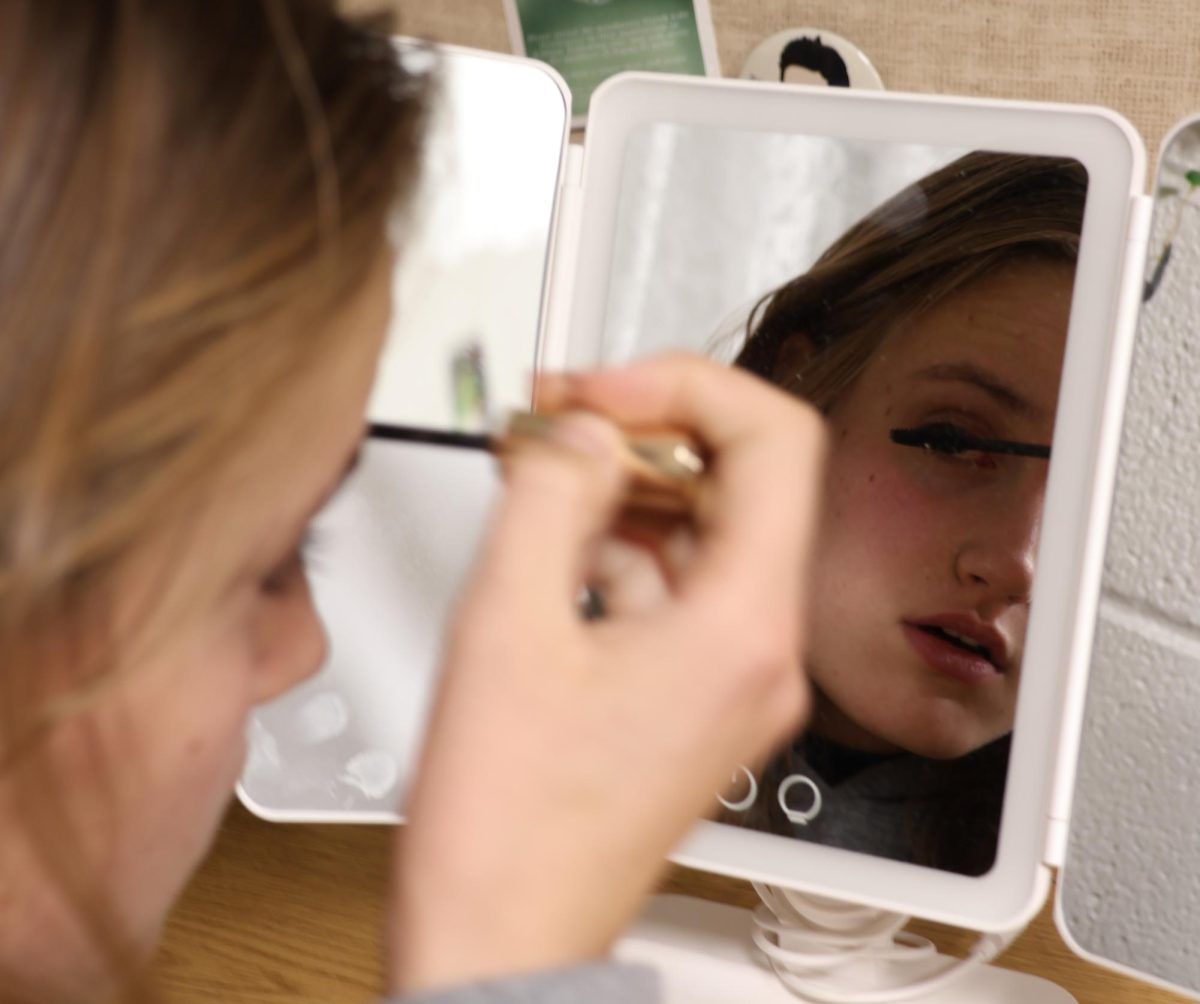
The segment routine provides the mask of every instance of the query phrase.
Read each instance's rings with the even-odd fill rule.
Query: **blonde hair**
[[[19,796],[35,842],[99,946],[124,967],[129,951],[93,881],[73,867],[65,809],[54,799],[53,767],[35,753],[54,718],[47,711],[49,665],[70,670],[69,690],[96,686],[118,663],[107,596],[117,573],[149,532],[187,518],[293,380],[339,349],[333,317],[384,253],[389,210],[408,199],[416,179],[428,83],[404,70],[388,37],[343,19],[324,0],[11,0],[0,6],[0,120],[5,123],[0,175],[0,417],[0,770]]]

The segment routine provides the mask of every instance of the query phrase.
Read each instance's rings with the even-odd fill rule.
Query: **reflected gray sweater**
[[[644,966],[603,962],[568,968],[552,970],[429,993],[391,999],[383,1004],[618,1004],[655,1004],[659,1001],[658,982],[654,971]]]

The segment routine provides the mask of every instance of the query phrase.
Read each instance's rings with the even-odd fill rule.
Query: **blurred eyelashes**
[[[909,428],[894,428],[890,430],[890,440],[899,445],[923,449],[932,452],[950,456],[963,456],[967,454],[996,454],[1049,460],[1051,453],[1051,446],[1011,440],[988,438],[975,435],[962,427],[948,422],[935,422]]]

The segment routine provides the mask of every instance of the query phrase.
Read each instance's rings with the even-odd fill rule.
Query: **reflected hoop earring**
[[[738,768],[746,777],[749,782],[750,788],[749,793],[740,800],[732,802],[718,794],[717,798],[720,804],[730,811],[739,812],[748,810],[757,799],[758,789],[757,781],[751,771],[743,765]],[[736,781],[738,775],[736,771],[732,776],[732,780]]]
[[[805,775],[795,774],[789,776],[780,784],[777,796],[780,807],[790,822],[804,827],[820,813],[822,806],[822,797],[819,789],[815,782]],[[803,811],[790,808],[787,803],[786,798],[789,791],[797,785],[805,785],[811,790],[813,798],[812,804],[808,809]]]

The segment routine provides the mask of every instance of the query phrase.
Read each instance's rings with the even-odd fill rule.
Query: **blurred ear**
[[[771,373],[771,381],[780,387],[793,388],[814,354],[815,344],[806,332],[797,332],[788,336],[779,347]]]

